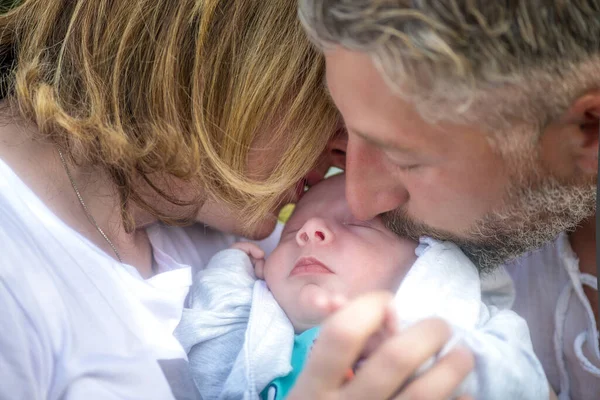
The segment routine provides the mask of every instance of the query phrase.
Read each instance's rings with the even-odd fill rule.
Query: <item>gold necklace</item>
[[[96,229],[105,240],[110,246],[114,252],[118,260],[118,261],[122,263],[121,257],[117,249],[105,233],[99,226],[89,211],[80,193],[68,167],[67,163],[60,149],[57,149],[62,163],[64,167],[71,184],[84,211],[88,220]]]

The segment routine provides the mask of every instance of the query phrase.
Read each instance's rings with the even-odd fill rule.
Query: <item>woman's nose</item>
[[[296,240],[299,246],[303,246],[310,244],[325,245],[331,243],[334,239],[334,233],[329,228],[324,220],[320,218],[312,218],[307,220],[300,230],[296,233]]]

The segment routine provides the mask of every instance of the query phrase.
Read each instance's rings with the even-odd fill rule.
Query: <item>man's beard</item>
[[[434,229],[409,217],[404,209],[397,209],[382,215],[387,227],[397,234],[417,239],[421,236],[428,236],[439,240],[455,242],[474,263],[481,273],[489,272],[500,265],[516,258],[526,252],[539,248],[556,237],[560,232],[573,230],[584,220],[594,214],[596,202],[596,180],[585,182],[562,182],[553,177],[542,178],[539,168],[532,168],[528,179],[514,177],[517,182],[508,189],[504,207],[499,211],[491,212],[473,224],[466,235],[459,235],[446,231]]]

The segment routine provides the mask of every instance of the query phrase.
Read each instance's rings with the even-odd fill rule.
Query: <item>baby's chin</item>
[[[329,304],[332,294],[332,292],[315,283],[309,283],[301,287],[295,305],[293,312],[286,312],[294,327],[296,333],[298,334],[319,325],[328,317],[331,312]]]

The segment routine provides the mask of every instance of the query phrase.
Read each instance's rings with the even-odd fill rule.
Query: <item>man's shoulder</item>
[[[541,305],[545,305],[550,311],[569,279],[567,271],[567,263],[572,254],[566,235],[562,233],[553,241],[538,249],[524,255],[505,266],[514,284],[516,295],[515,307],[519,313],[536,313],[535,309]]]
[[[562,233],[554,239],[538,249],[532,250],[524,254],[510,262],[504,265],[506,269],[513,278],[526,275],[551,275],[560,274],[564,268],[565,258],[569,256],[572,252],[569,245],[568,238],[565,233]]]

